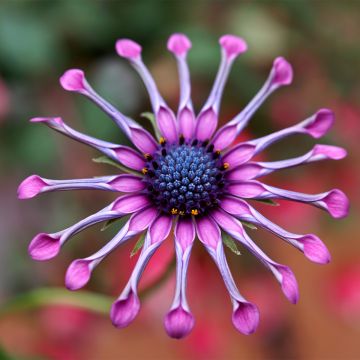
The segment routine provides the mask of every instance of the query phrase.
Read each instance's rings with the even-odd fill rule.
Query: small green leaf
[[[145,238],[145,233],[143,233],[139,238],[134,247],[132,251],[131,252],[130,257],[132,257],[137,254],[137,252],[141,249],[144,244]]]
[[[235,254],[237,255],[241,255],[241,253],[238,249],[236,244],[234,240],[231,236],[226,233],[223,233],[222,236],[223,243]]]
[[[115,167],[123,171],[123,172],[130,173],[137,175],[138,175],[138,172],[132,170],[125,167],[111,159],[106,156],[101,156],[97,158],[93,158],[92,161],[96,163],[101,163],[110,165]]]
[[[140,114],[140,116],[145,118],[149,120],[158,139],[160,139],[161,135],[158,129],[156,122],[155,115],[153,113],[149,112],[144,112]]]
[[[257,230],[257,227],[253,224],[249,222],[242,220],[241,219],[241,223],[245,226],[253,230]]]
[[[280,204],[271,199],[253,199],[257,201],[258,201],[267,205],[275,206],[279,206]]]
[[[128,219],[130,217],[128,216],[124,217],[122,217],[111,219],[105,222],[100,231],[105,231],[107,229],[116,222],[117,223],[119,223],[119,227],[122,227]]]

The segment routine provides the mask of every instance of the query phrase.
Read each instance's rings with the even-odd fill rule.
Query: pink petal
[[[228,145],[232,144],[235,139],[237,135],[237,128],[236,124],[231,126],[225,126],[220,129],[215,136],[213,141],[212,142],[216,150],[222,150],[228,146]]]
[[[168,41],[167,46],[168,50],[173,53],[179,56],[186,54],[191,47],[192,46],[191,42],[186,35],[180,33],[176,33],[172,35],[171,35]]]
[[[227,212],[234,215],[240,216],[250,214],[248,215],[252,215],[250,211],[248,206],[242,200],[231,197],[224,197],[221,201],[221,208],[225,210]]]
[[[113,206],[111,210],[126,214],[131,213],[133,213],[142,209],[150,204],[147,196],[142,194],[138,194],[134,195],[129,195],[120,197],[119,199],[115,201]]]
[[[175,235],[177,240],[180,244],[183,251],[185,252],[186,248],[192,244],[194,240],[195,236],[195,228],[193,223],[191,219],[183,219],[179,218],[179,219],[176,226]]]
[[[259,322],[259,313],[258,309],[254,304],[248,303],[239,303],[238,307],[233,313],[232,317],[232,321],[236,329],[240,332],[246,335],[249,335],[255,332],[258,326]]]
[[[118,191],[123,192],[134,192],[139,191],[144,189],[146,185],[145,184],[140,177],[139,177],[132,175],[120,175],[108,183],[112,188]]]
[[[328,145],[323,145],[317,144],[316,146],[315,144],[313,151],[313,155],[323,155],[330,159],[338,160],[342,159],[347,156],[347,151],[344,149],[340,147]]]
[[[60,78],[60,83],[63,88],[68,91],[85,91],[86,89],[86,84],[85,75],[83,71],[79,69],[72,69],[65,71],[65,72]]]
[[[194,325],[194,316],[180,307],[170,311],[166,316],[164,323],[165,329],[168,335],[173,338],[180,339],[188,335],[191,331]]]
[[[147,228],[152,222],[155,218],[158,212],[154,207],[150,207],[148,208],[138,212],[137,214],[134,214],[130,220],[129,227],[129,231],[139,232]]]
[[[226,178],[229,180],[241,181],[250,180],[256,178],[259,173],[261,172],[262,168],[261,166],[255,163],[246,163],[241,165],[233,170],[226,173]]]
[[[242,38],[232,35],[224,35],[219,39],[219,43],[226,53],[226,54],[228,58],[232,58],[237,56],[242,53],[244,53],[247,49],[247,44]]]
[[[200,240],[202,242],[207,246],[208,246],[216,250],[218,244],[221,240],[221,233],[219,228],[215,222],[211,219],[210,218],[205,216],[205,217],[200,218],[196,219],[196,223],[197,233]]]
[[[201,141],[204,141],[210,139],[216,129],[217,125],[217,115],[213,109],[209,107],[209,109],[202,113],[198,119],[197,122],[195,132],[195,138]]]
[[[263,186],[258,183],[246,182],[241,182],[243,183],[231,184],[227,187],[227,189],[228,193],[234,195],[245,198],[251,198],[256,197],[260,195],[264,192],[266,191],[263,187]]]
[[[254,154],[255,148],[257,148],[253,145],[247,144],[242,144],[235,147],[225,154],[222,161],[229,164],[231,168],[235,167],[249,160]]]
[[[48,234],[44,233],[40,233],[34,237],[30,244],[29,243],[28,251],[32,259],[41,261],[48,260],[55,257],[59,253],[60,249],[60,244],[59,237],[52,236]]]
[[[285,295],[289,300],[291,302],[294,304],[298,303],[299,295],[298,286],[297,281],[293,273],[288,267],[284,266],[278,266],[277,269],[281,274],[282,276],[281,284],[282,290]]]
[[[66,286],[69,290],[77,290],[85,286],[88,282],[90,278],[91,274],[91,270],[89,266],[89,261],[83,260],[74,260],[70,265],[67,270],[65,278],[65,282]]]
[[[127,298],[122,300],[118,300],[114,302],[111,308],[110,316],[112,321],[113,325],[118,328],[123,328],[127,326],[134,320],[138,313],[140,309],[140,303],[139,299],[135,293],[131,292]]]
[[[142,47],[137,43],[132,40],[128,39],[121,39],[116,42],[116,50],[119,56],[129,59],[133,59],[137,58],[141,55]]]
[[[19,200],[20,199],[27,199],[32,198],[39,194],[43,188],[47,186],[48,185],[40,176],[36,175],[31,175],[22,182],[18,188],[18,192],[17,192]]]
[[[179,113],[178,117],[179,121],[179,134],[184,136],[188,140],[192,138],[194,132],[195,124],[195,117],[193,111],[190,110],[186,107]]]
[[[284,85],[288,85],[292,82],[293,76],[293,71],[291,66],[284,57],[279,57],[275,59],[273,66],[274,72],[275,70],[275,75],[273,79],[272,80],[272,84],[277,86]]]
[[[319,138],[326,134],[334,122],[334,114],[331,110],[327,109],[321,109],[314,115],[314,119],[310,122],[310,124],[305,126],[305,128],[310,135],[315,138]]]
[[[115,149],[116,154],[118,159],[124,166],[140,171],[145,167],[145,159],[139,153],[132,149],[125,146],[121,146],[121,147]]]
[[[347,197],[341,190],[335,189],[331,191],[330,192],[322,201],[325,202],[327,208],[330,214],[335,218],[342,218],[347,216],[349,212],[349,201]]]
[[[164,107],[160,107],[159,111],[157,113],[157,122],[159,129],[161,133],[166,139],[168,142],[172,143],[176,142],[178,139],[178,135],[176,127],[176,123],[175,118],[171,112],[169,111]]]
[[[161,215],[153,222],[150,228],[151,245],[152,244],[154,244],[164,240],[169,234],[171,229],[172,223],[172,217],[167,215]]]
[[[158,148],[158,146],[151,134],[146,131],[143,130],[138,128],[130,128],[130,139],[134,144],[136,146],[142,151],[145,153],[153,154]]]
[[[322,264],[326,264],[330,262],[331,258],[331,256],[327,248],[323,242],[317,237],[314,235],[305,235],[304,237],[298,239],[303,245],[304,247],[303,251],[306,257],[310,260],[317,263]]]

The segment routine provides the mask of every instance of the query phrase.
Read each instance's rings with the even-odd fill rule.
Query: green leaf
[[[137,254],[137,252],[141,249],[144,244],[145,238],[145,233],[143,233],[139,238],[130,254],[130,257],[132,257]]]
[[[122,227],[129,218],[131,216],[124,216],[126,217],[121,217],[113,219],[106,221],[100,230],[101,231],[105,231],[107,229],[116,222],[117,223],[119,223],[119,227]]]
[[[236,244],[234,240],[231,236],[226,233],[223,233],[222,236],[223,243],[235,254],[237,255],[241,255],[241,253],[238,249]]]
[[[253,230],[257,230],[258,228],[253,224],[249,222],[242,220],[239,221],[245,226]]]
[[[275,206],[279,206],[280,204],[271,199],[253,199],[257,201],[258,201],[267,205]]]
[[[101,156],[97,158],[93,158],[92,161],[96,163],[101,163],[110,165],[115,167],[123,171],[123,172],[130,173],[137,175],[138,175],[138,172],[132,170],[125,167],[111,159],[106,156]]]
[[[145,118],[149,120],[152,126],[157,138],[160,139],[161,135],[158,129],[156,122],[155,115],[153,113],[149,112],[144,112],[140,114],[140,116]]]

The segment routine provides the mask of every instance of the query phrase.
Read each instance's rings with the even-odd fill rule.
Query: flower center
[[[227,164],[223,164],[219,152],[213,151],[213,145],[208,145],[208,142],[199,143],[196,139],[190,144],[186,144],[183,138],[180,138],[179,144],[171,145],[167,145],[163,142],[158,152],[152,157],[149,156],[146,167],[144,170],[149,196],[156,207],[165,212],[175,215],[197,215],[202,214],[211,208],[217,205],[225,184],[223,177]]]

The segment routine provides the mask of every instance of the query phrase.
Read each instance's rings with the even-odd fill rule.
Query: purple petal
[[[347,151],[344,149],[340,147],[328,145],[327,145],[318,144],[314,146],[313,151],[313,157],[317,156],[329,159],[338,160],[345,158],[347,155]]]
[[[176,121],[173,113],[168,109],[164,107],[160,107],[160,108],[156,114],[157,123],[160,131],[167,141],[171,143],[175,143],[178,139],[178,135],[176,127]]]
[[[228,193],[234,195],[244,198],[254,198],[259,197],[266,193],[266,191],[264,187],[260,183],[247,181],[247,182],[243,181],[243,182],[236,183],[234,184],[230,184],[227,188]]]
[[[287,60],[285,58],[281,57],[277,57],[274,61],[273,65],[274,75],[272,81],[272,86],[276,86],[287,85],[291,84],[293,77],[293,71],[291,66]]]
[[[204,141],[210,139],[217,126],[218,117],[214,110],[210,107],[209,109],[202,113],[201,114],[198,118],[196,123],[195,134],[195,138],[201,141]]]
[[[79,69],[68,69],[60,78],[60,83],[63,88],[68,91],[74,91],[79,92],[86,91],[86,81],[85,76],[83,71]]]
[[[221,242],[221,233],[219,228],[215,222],[210,218],[206,216],[201,218],[196,219],[196,226],[197,234],[199,238],[199,240],[207,246],[213,249],[217,248],[219,242]]]
[[[281,273],[282,278],[281,282],[281,286],[284,294],[288,298],[291,303],[295,304],[298,302],[299,296],[298,285],[295,277],[293,273],[288,267],[284,266],[280,266],[276,269]]]
[[[313,137],[315,138],[319,138],[326,134],[333,124],[334,122],[334,114],[331,110],[327,109],[320,109],[314,116],[311,121],[309,121],[307,125],[305,127],[306,131]]]
[[[244,302],[242,303],[238,303],[237,307],[234,311],[232,317],[232,321],[236,329],[240,332],[246,335],[249,335],[255,332],[258,326],[259,322],[259,309],[253,304]]]
[[[241,216],[245,216],[252,215],[250,210],[248,204],[241,200],[233,197],[229,197],[227,196],[222,199],[220,204],[222,209],[231,214]]]
[[[243,53],[247,51],[247,44],[242,38],[232,35],[224,35],[219,39],[219,43],[225,52],[227,57],[230,59],[234,58]]]
[[[164,323],[165,329],[168,335],[173,338],[180,339],[188,335],[191,331],[194,325],[194,318],[191,313],[186,311],[181,307],[172,310],[166,315]]]
[[[27,178],[19,185],[17,193],[19,199],[27,199],[32,198],[39,194],[42,190],[42,189],[48,185],[40,176],[36,175],[32,175]]]
[[[138,313],[140,309],[140,303],[139,299],[135,293],[131,292],[130,293],[127,298],[123,299],[116,300],[112,305],[110,315],[113,325],[118,328],[122,328],[126,327],[134,320]]]
[[[180,111],[178,115],[179,127],[179,134],[184,136],[184,138],[188,140],[192,138],[194,132],[195,126],[195,116],[192,110],[191,110],[186,107]]]
[[[129,138],[138,149],[144,153],[146,153],[153,154],[158,148],[158,146],[152,135],[150,133],[143,129],[134,127],[130,127],[130,134]]]
[[[225,176],[228,180],[241,181],[250,180],[258,177],[262,175],[262,171],[263,169],[261,165],[254,163],[244,163],[234,169],[227,172]]]
[[[143,182],[141,178],[133,175],[123,174],[125,175],[120,175],[116,177],[108,183],[112,188],[118,191],[123,192],[134,192],[142,190],[146,187],[145,183]]]
[[[184,218],[185,219],[179,218],[176,225],[175,231],[175,235],[176,239],[179,243],[181,246],[183,251],[185,251],[188,247],[192,245],[195,237],[195,227],[192,220]]]
[[[341,190],[335,189],[330,191],[326,197],[321,200],[325,203],[326,208],[329,212],[334,218],[342,218],[347,216],[349,212],[349,201],[347,197]]]
[[[140,171],[144,168],[146,163],[144,157],[134,150],[128,147],[124,146],[120,146],[115,150],[117,157],[118,161],[119,161],[124,165],[129,168]]]
[[[319,238],[314,235],[310,234],[298,239],[303,245],[303,249],[304,253],[308,259],[314,262],[321,264],[326,264],[330,262],[331,256],[327,248],[323,242]]]
[[[89,267],[89,261],[81,259],[77,260],[74,260],[70,265],[67,270],[65,278],[65,282],[66,286],[69,290],[77,290],[85,286],[88,282],[90,278],[91,274],[91,270]]]
[[[114,211],[124,214],[128,214],[136,212],[150,205],[149,199],[147,195],[141,194],[136,194],[134,195],[129,195],[123,196],[118,199],[114,202],[112,207],[111,210]]]
[[[152,244],[154,244],[162,241],[169,235],[172,225],[172,217],[168,215],[160,215],[152,224],[149,231],[150,231],[151,243]]]
[[[60,249],[60,237],[44,233],[40,233],[34,237],[30,244],[29,243],[28,251],[32,259],[41,261],[48,260],[55,257],[59,253]]]
[[[219,130],[214,137],[213,141],[212,142],[216,150],[220,150],[220,151],[227,147],[228,145],[232,144],[235,139],[237,135],[237,126],[235,125],[226,125],[219,129]]]
[[[140,57],[141,56],[142,48],[140,45],[132,40],[128,39],[121,39],[116,42],[116,50],[119,56],[132,60]]]
[[[132,215],[131,220],[130,218],[129,229],[130,231],[139,232],[145,230],[153,221],[157,215],[158,212],[156,208],[152,207],[139,211],[137,214]]]
[[[223,156],[223,162],[227,163],[229,164],[231,168],[235,167],[249,160],[254,154],[255,146],[247,144],[241,144],[233,148]]]

